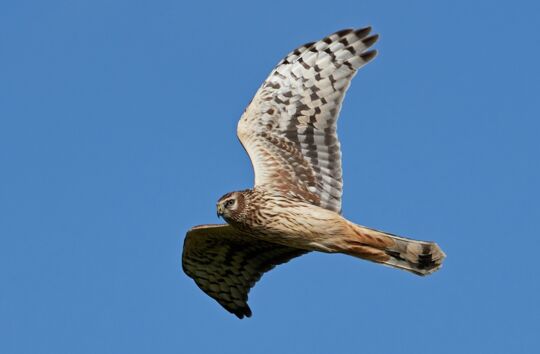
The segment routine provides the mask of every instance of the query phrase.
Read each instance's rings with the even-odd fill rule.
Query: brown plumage
[[[445,255],[435,243],[413,240],[372,229],[352,223],[335,212],[308,203],[299,198],[292,198],[266,191],[260,188],[229,193],[218,200],[218,212],[228,224],[258,239],[309,251],[318,251],[332,253],[343,253],[375,262],[406,270],[419,275],[427,275],[438,269]]]
[[[238,123],[238,135],[252,161],[255,172],[255,188],[248,190],[228,193],[218,200],[216,212],[226,220],[226,225],[204,225],[190,229],[185,239],[182,263],[184,271],[193,278],[199,287],[228,310],[240,318],[252,315],[246,300],[249,290],[262,275],[273,267],[310,251],[345,254],[422,275],[430,274],[440,268],[445,255],[436,243],[408,239],[355,224],[341,216],[342,175],[340,146],[336,131],[337,120],[344,95],[357,70],[375,57],[376,51],[368,50],[378,39],[377,35],[369,35],[370,28],[339,31],[319,41],[299,47],[280,62],[260,88]]]

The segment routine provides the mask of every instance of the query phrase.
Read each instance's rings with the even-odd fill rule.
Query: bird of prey
[[[255,183],[252,189],[227,193],[217,201],[217,213],[228,223],[217,225],[204,225],[193,227],[185,237],[182,259],[183,270],[206,293],[239,318],[253,314],[247,303],[248,293],[263,274],[276,266],[311,251],[341,253],[404,270],[423,276],[432,273],[441,267],[445,255],[436,243],[409,239],[356,224],[341,216],[342,176],[340,143],[336,131],[336,123],[344,96],[357,70],[375,58],[377,51],[368,49],[378,40],[378,34],[370,35],[371,27],[359,29],[344,29],[319,40],[298,47],[279,62],[258,90],[238,122],[237,134],[254,167]]]

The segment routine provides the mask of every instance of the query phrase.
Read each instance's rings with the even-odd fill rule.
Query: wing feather
[[[378,35],[370,35],[370,27],[356,30],[349,29],[337,32],[317,42],[308,43],[296,49],[280,61],[260,88],[242,116],[238,125],[238,137],[249,155],[255,170],[255,186],[294,196],[336,212],[341,212],[342,175],[340,143],[337,136],[337,119],[345,93],[357,70],[375,57],[376,51],[367,50],[377,41]]]
[[[250,317],[252,313],[247,303],[249,291],[264,274],[276,266],[306,253],[306,251],[267,242],[246,235],[226,224],[221,225],[204,225],[195,227],[188,231],[184,243],[182,259],[182,266],[185,273],[194,280],[201,290],[213,298],[228,311],[240,318],[245,316]]]

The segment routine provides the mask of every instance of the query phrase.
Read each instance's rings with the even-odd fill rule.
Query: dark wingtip
[[[349,28],[348,29],[344,29],[336,32],[334,34],[339,36],[340,37],[344,36],[354,31],[353,29]]]
[[[355,30],[355,34],[360,38],[364,38],[365,37],[371,32],[372,28],[371,26],[368,26],[363,28]]]
[[[245,317],[249,318],[252,316],[252,312],[248,305],[246,303],[246,306],[241,308],[236,309],[232,311],[229,312],[231,312],[240,319],[242,319]]]
[[[378,53],[377,50],[370,50],[372,51],[368,51],[360,55],[360,56],[366,63],[372,60],[376,57]]]
[[[252,312],[250,308],[248,306],[246,309],[246,314],[245,312],[246,317],[250,318],[252,316]]]
[[[367,46],[365,47],[369,47],[373,45],[379,38],[379,34],[374,34],[362,40],[363,44]]]

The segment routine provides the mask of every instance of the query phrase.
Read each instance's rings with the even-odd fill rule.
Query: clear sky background
[[[540,282],[538,261],[539,231],[540,8],[535,1],[273,1],[269,2],[103,1],[7,1],[0,4],[0,353],[395,353],[533,353],[538,351]],[[193,224],[216,223],[215,202],[225,192],[251,187],[253,179],[250,163],[235,135],[237,119],[272,67],[291,49],[343,28],[370,25],[380,34],[379,57],[356,76],[346,98],[339,124],[344,160],[344,215],[358,223],[419,239],[436,240],[449,256],[441,272],[425,279],[342,255],[308,254],[268,273],[249,295],[254,317],[241,321],[221,308],[181,272],[180,256],[185,233]]]

